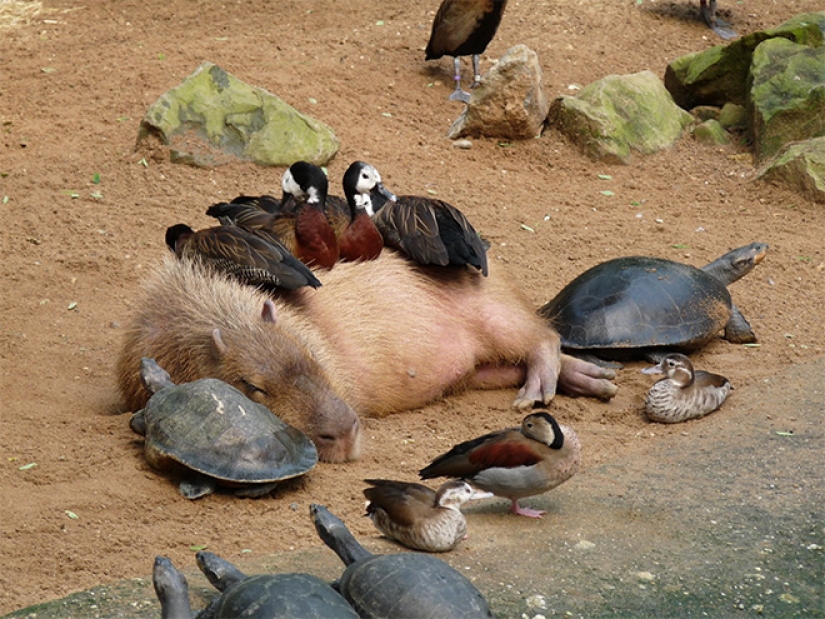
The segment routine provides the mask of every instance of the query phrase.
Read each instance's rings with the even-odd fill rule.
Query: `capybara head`
[[[213,354],[220,368],[221,378],[242,391],[251,399],[266,406],[285,421],[305,430],[316,445],[321,461],[338,462],[357,458],[360,447],[360,424],[357,414],[335,391],[321,366],[314,360],[301,344],[273,324],[264,326],[262,336],[253,342],[235,342],[230,332],[223,334],[218,328],[213,331]]]
[[[251,399],[264,405],[285,421],[305,431],[316,444],[321,461],[342,461],[355,459],[359,454],[360,424],[357,415],[335,390],[324,367],[315,359],[307,344],[288,328],[276,322],[275,307],[269,298],[255,289],[216,275],[195,262],[169,257],[145,283],[145,298],[126,332],[117,370],[120,389],[127,407],[132,411],[144,407],[150,395],[140,381],[140,359],[151,356],[168,372],[173,382],[182,383],[208,377],[221,379],[239,389]]]

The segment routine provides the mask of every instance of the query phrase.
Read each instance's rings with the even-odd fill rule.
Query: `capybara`
[[[308,430],[326,461],[356,457],[358,425],[338,396],[360,415],[379,415],[419,407],[451,391],[470,388],[500,388],[522,385],[513,406],[527,409],[537,402],[548,404],[555,394],[557,381],[569,392],[608,398],[616,392],[612,371],[559,354],[559,337],[536,312],[516,286],[491,263],[488,278],[473,270],[418,267],[392,250],[384,250],[377,260],[360,263],[339,263],[321,277],[323,284],[318,290],[300,289],[272,301],[260,291],[229,281],[191,262],[167,258],[147,283],[144,298],[129,330],[119,364],[120,387],[130,408],[141,408],[147,399],[139,378],[140,357],[154,357],[178,383],[212,375],[231,383],[270,408],[283,419]]]
[[[152,357],[168,372],[175,384],[207,377],[219,378],[239,389],[252,399],[267,406],[285,421],[306,430],[317,446],[321,458],[329,462],[357,458],[360,435],[359,417],[335,391],[323,366],[313,359],[308,346],[297,334],[273,325],[276,310],[272,301],[257,289],[231,280],[188,260],[178,260],[170,255],[145,283],[139,309],[127,328],[117,367],[119,385],[126,406],[132,410],[143,409],[150,395],[140,381],[140,362],[142,357]]]

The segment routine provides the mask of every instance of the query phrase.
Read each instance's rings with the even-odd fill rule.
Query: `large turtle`
[[[334,619],[359,619],[357,614],[342,596],[324,581],[312,575],[303,573],[267,574],[248,576],[227,561],[211,553],[200,553],[196,555],[199,568],[213,585],[222,592],[202,611],[196,615],[197,619]],[[153,584],[161,606],[161,619],[193,619],[188,593],[188,586],[185,576],[165,557],[156,557],[153,571]]]
[[[196,499],[214,491],[217,485],[234,487],[239,496],[260,496],[269,492],[281,481],[304,474],[314,467],[318,458],[315,444],[299,430],[284,423],[263,405],[254,402],[226,382],[209,378],[175,386],[168,373],[152,359],[144,358],[141,363],[141,380],[152,395],[145,408],[133,414],[130,423],[132,430],[145,437],[145,456],[149,464],[158,470],[171,472],[183,477],[178,489],[185,498]]]
[[[485,599],[472,583],[442,560],[428,554],[410,553],[374,555],[359,544],[342,521],[321,505],[311,504],[310,514],[319,536],[336,553],[347,566],[336,586],[362,619],[430,619],[434,618],[467,619],[489,618],[493,616]]]
[[[618,359],[642,356],[658,361],[669,351],[695,349],[705,344],[724,328],[726,340],[738,343],[754,342],[756,338],[749,324],[733,303],[726,286],[750,272],[766,255],[769,245],[758,242],[730,251],[701,269],[670,260],[641,256],[617,258],[595,266],[580,275],[562,289],[557,296],[538,310],[558,330],[563,348],[573,352],[587,352],[603,358]]]

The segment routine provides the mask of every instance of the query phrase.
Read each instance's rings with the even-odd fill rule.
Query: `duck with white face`
[[[696,370],[688,357],[678,353],[667,354],[657,365],[641,370],[646,374],[664,374],[665,376],[653,385],[646,396],[645,413],[651,420],[663,423],[676,423],[702,417],[720,408],[733,388],[728,379],[723,376],[700,370]]]
[[[519,503],[520,499],[549,491],[572,477],[578,470],[580,458],[580,442],[575,432],[570,428],[560,424],[546,411],[529,414],[523,419],[521,427],[510,428],[487,434],[455,446],[451,450],[435,459],[426,467],[419,472],[423,479],[445,476],[465,479],[478,488],[511,500],[511,513],[532,518],[541,518],[545,511],[522,507]]]

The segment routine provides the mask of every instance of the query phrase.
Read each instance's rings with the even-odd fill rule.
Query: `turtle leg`
[[[195,475],[195,476],[182,480],[179,485],[179,491],[182,496],[188,499],[192,500],[200,498],[214,492],[216,488],[215,480],[202,475]]]
[[[748,322],[735,305],[731,305],[731,314],[728,322],[725,327],[725,339],[733,343],[750,343],[755,342],[757,338]]]
[[[240,497],[251,498],[256,498],[264,496],[273,491],[277,486],[279,482],[274,482],[270,483],[256,484],[242,487],[235,490],[235,495]]]
[[[559,388],[569,395],[593,396],[605,400],[612,398],[618,391],[618,387],[611,382],[616,376],[615,370],[566,354],[561,354],[561,371],[559,377]]]

